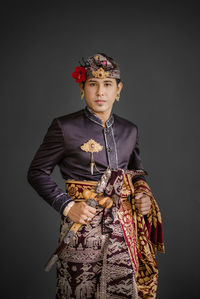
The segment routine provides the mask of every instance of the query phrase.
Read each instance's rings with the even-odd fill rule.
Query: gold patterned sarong
[[[138,298],[142,298],[146,299],[151,298],[156,298],[156,294],[158,277],[158,270],[155,255],[156,249],[164,253],[164,247],[162,233],[162,224],[160,212],[157,204],[147,183],[142,180],[136,181],[133,187],[131,177],[127,174],[123,174],[123,183],[120,198],[120,205],[117,214],[122,228],[125,241],[134,271],[136,279]],[[76,201],[83,201],[83,191],[88,190],[95,191],[98,182],[88,181],[78,181],[68,180],[66,183],[66,188],[68,195]],[[140,215],[136,210],[134,201],[134,197],[137,192],[142,192],[150,196],[152,203],[152,208],[149,214],[145,216]],[[132,201],[130,202],[130,196],[132,197]]]

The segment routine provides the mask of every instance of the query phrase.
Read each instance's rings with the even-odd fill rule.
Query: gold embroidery
[[[77,184],[74,180],[74,183],[71,183],[70,179],[69,181],[66,181],[66,187],[68,194],[72,199],[77,200],[84,199],[83,192],[83,190],[89,190],[94,191],[97,184],[96,182],[91,182],[91,184],[82,184],[84,183],[80,181],[80,184]]]
[[[108,77],[109,76],[109,72],[104,71],[104,69],[102,68],[100,68],[96,71],[92,71],[93,76],[96,78],[98,78],[103,79]]]

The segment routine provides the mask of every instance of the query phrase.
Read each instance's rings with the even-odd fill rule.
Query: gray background
[[[114,57],[121,67],[121,73],[124,86],[119,103],[115,103],[115,112],[137,124],[139,128],[141,155],[145,169],[149,172],[148,181],[161,209],[164,225],[166,255],[158,255],[160,273],[159,278],[158,299],[181,298],[198,298],[199,268],[199,169],[198,163],[199,143],[199,55],[200,51],[199,30],[199,11],[195,2],[187,1],[169,3],[165,2],[139,1],[81,1],[70,3],[66,1],[37,1],[25,3],[18,1],[1,2],[1,19],[2,24],[1,47],[1,159],[1,269],[3,280],[1,278],[1,298],[34,299],[54,299],[56,280],[55,268],[50,274],[43,273],[43,267],[57,244],[60,216],[31,189],[26,180],[27,169],[53,118],[65,114],[81,109],[85,105],[81,101],[78,87],[71,75],[79,59],[101,52]],[[55,168],[54,179],[64,187],[59,171]]]

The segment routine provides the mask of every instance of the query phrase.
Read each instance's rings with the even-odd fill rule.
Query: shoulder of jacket
[[[73,120],[78,120],[78,119],[83,117],[84,113],[84,112],[83,108],[82,110],[72,113],[65,115],[60,116],[55,118],[53,121],[57,121],[61,126],[67,123],[72,121]]]
[[[138,130],[138,126],[134,123],[130,121],[115,114],[114,113],[114,118],[116,123],[122,126],[129,127],[133,129],[134,129]]]

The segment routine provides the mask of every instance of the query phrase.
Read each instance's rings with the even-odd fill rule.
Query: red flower
[[[86,69],[83,67],[78,66],[78,67],[75,68],[75,72],[72,73],[72,77],[77,80],[75,81],[79,83],[86,81]]]

